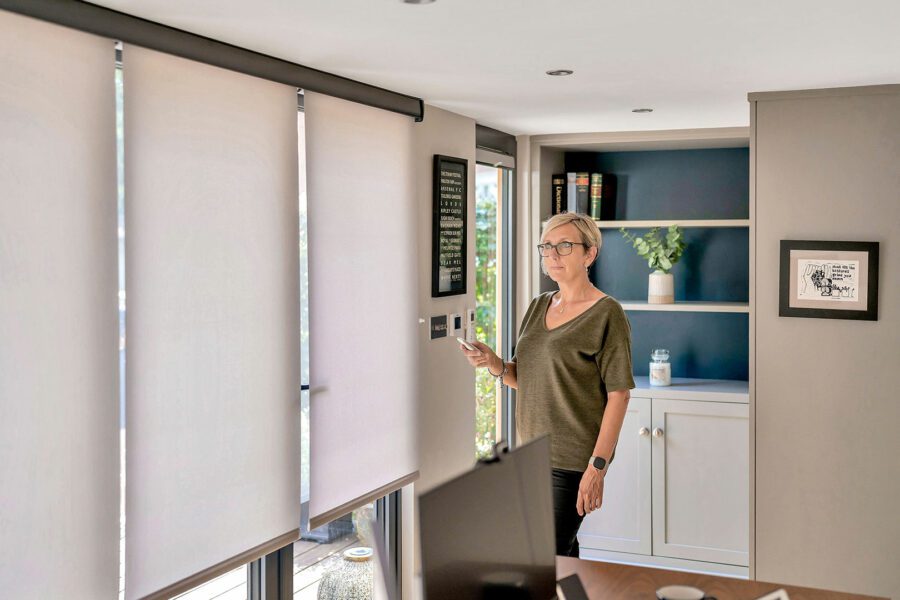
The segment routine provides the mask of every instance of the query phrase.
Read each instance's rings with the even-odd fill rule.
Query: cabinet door
[[[748,405],[700,401],[654,400],[652,409],[653,555],[748,566],[749,532],[749,430]]]
[[[615,459],[610,468],[605,480],[603,502],[600,509],[586,516],[579,531],[578,539],[581,546],[587,548],[649,555],[651,551],[650,437],[649,432],[651,421],[650,398],[631,398],[617,444]]]

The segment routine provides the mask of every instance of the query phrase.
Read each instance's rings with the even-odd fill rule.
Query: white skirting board
[[[580,559],[615,563],[636,566],[665,569],[744,579],[749,579],[749,569],[745,567],[724,564],[685,560],[665,557],[612,552],[581,547],[580,552]]]

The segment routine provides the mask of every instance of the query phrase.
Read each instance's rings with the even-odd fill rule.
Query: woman
[[[475,341],[478,351],[461,350],[473,366],[486,368],[503,383],[517,390],[516,422],[519,435],[523,442],[545,434],[550,434],[557,555],[578,556],[577,532],[585,515],[601,508],[604,480],[612,459],[634,383],[632,375],[630,325],[620,304],[591,283],[587,271],[597,257],[601,243],[600,232],[593,220],[582,214],[564,213],[554,216],[545,223],[538,248],[543,272],[558,284],[559,291],[544,293],[531,301],[521,326],[515,354],[511,362],[505,362],[486,345]]]

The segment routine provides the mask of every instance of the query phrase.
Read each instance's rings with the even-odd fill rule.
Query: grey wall
[[[900,126],[900,85],[838,90],[750,95],[756,123],[751,133],[751,151],[756,161],[756,304],[756,383],[755,406],[756,446],[756,579],[887,596],[900,597],[900,518],[897,507],[900,496],[900,395],[897,384],[900,361]],[[872,322],[778,317],[778,256],[780,239],[878,241],[881,245],[879,320]]]
[[[474,266],[475,244],[475,121],[428,105],[425,120],[414,127],[416,157],[419,231],[418,244],[419,268],[419,309],[421,317],[452,313],[465,313],[465,309],[475,307],[475,277]],[[455,339],[430,340],[428,325],[420,326],[420,479],[416,486],[418,494],[475,464],[475,372],[460,353]],[[440,298],[431,298],[432,198],[432,163],[434,153],[468,159],[468,183],[467,294]]]
[[[425,120],[414,127],[416,186],[418,203],[418,233],[417,248],[410,248],[419,256],[419,315],[427,319],[431,315],[454,313],[465,314],[465,308],[474,308],[475,202],[475,120],[430,106],[426,106]],[[456,341],[450,338],[430,341],[428,325],[421,325],[419,335],[419,396],[418,437],[420,481],[403,495],[403,598],[417,597],[419,582],[418,533],[416,529],[415,496],[440,483],[472,467],[475,461],[475,372],[460,353]],[[432,198],[432,163],[434,153],[462,158],[469,160],[468,184],[467,295],[431,298]]]

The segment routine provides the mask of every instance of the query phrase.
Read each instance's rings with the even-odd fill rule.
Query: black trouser
[[[578,557],[579,553],[579,545],[577,539],[577,532],[584,518],[578,515],[576,506],[579,488],[583,472],[558,469],[553,468],[552,472],[556,551],[556,555]]]

